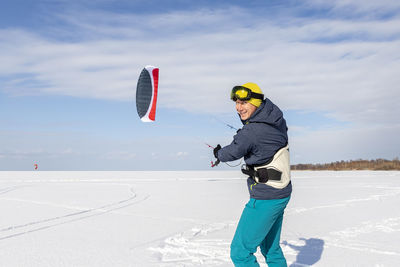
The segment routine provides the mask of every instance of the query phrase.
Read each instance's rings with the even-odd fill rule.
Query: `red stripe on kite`
[[[153,69],[152,73],[154,84],[154,89],[153,100],[151,110],[149,114],[149,119],[153,121],[155,120],[156,108],[157,99],[158,91],[159,70],[158,68],[154,68],[156,69]]]

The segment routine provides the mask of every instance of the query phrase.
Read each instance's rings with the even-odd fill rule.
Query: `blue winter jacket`
[[[236,160],[244,157],[244,161],[249,165],[259,165],[264,164],[271,160],[275,153],[281,148],[287,145],[288,141],[286,122],[280,109],[268,99],[265,99],[248,120],[241,122],[245,125],[235,135],[231,144],[220,149],[217,155],[219,160],[223,162]],[[265,184],[257,184],[253,178],[249,177],[247,182],[251,198],[260,199],[278,199],[290,196],[292,189],[291,183],[286,187],[282,189],[277,189]]]

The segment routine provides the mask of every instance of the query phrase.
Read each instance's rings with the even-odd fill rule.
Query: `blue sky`
[[[235,85],[251,82],[258,83],[267,96],[282,109],[288,123],[292,163],[318,163],[354,159],[393,158],[399,156],[400,103],[400,3],[396,1],[316,0],[294,1],[87,1],[41,0],[0,2],[0,121],[0,170],[32,170],[35,162],[41,170],[209,170],[213,152],[203,143],[228,145],[236,132],[224,124],[242,127],[229,96],[230,89]],[[160,67],[158,108],[155,123],[142,123],[137,116],[135,102],[136,82],[142,68],[148,64]],[[232,169],[224,164],[218,169]]]

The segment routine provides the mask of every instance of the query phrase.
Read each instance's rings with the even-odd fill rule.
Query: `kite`
[[[137,85],[136,92],[136,105],[138,114],[140,118],[143,122],[150,122],[155,121],[156,108],[157,100],[158,89],[159,75],[159,68],[149,65],[144,68],[140,74]]]

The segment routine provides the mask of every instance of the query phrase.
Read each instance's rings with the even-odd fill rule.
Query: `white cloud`
[[[308,0],[304,2],[306,2],[310,5],[315,6],[329,8],[334,12],[342,16],[346,15],[357,16],[369,17],[373,17],[377,15],[392,14],[396,14],[396,11],[400,11],[400,5],[399,1],[389,0],[383,0],[379,1],[371,0],[334,0],[330,1],[318,0]]]
[[[119,22],[111,28],[109,21],[97,34],[97,39],[87,40],[72,43],[56,41],[20,30],[1,30],[1,59],[4,64],[0,68],[1,75],[6,77],[1,88],[11,94],[54,94],[122,100],[133,100],[136,81],[142,67],[148,64],[158,65],[161,69],[160,76],[160,106],[179,108],[194,112],[222,112],[231,107],[227,96],[229,89],[234,84],[252,81],[259,83],[270,97],[286,109],[305,109],[330,113],[342,120],[371,122],[383,119],[393,120],[395,112],[400,113],[397,103],[400,99],[398,92],[399,77],[396,70],[400,68],[399,54],[400,42],[396,38],[400,33],[400,19],[381,21],[311,20],[298,18],[299,23],[280,26],[261,18],[256,18],[253,27],[240,26],[237,22],[227,30],[228,25],[238,17],[247,15],[246,11],[234,9],[234,17],[220,11],[203,11],[173,13],[151,17],[151,27],[155,30],[163,24],[172,29],[179,29],[169,37],[163,36],[152,39],[134,39],[123,29],[131,28],[145,36],[146,32],[139,30],[144,20],[143,16],[112,15],[112,21]],[[85,33],[90,26],[97,27],[97,16],[87,16],[75,23]],[[356,40],[348,39],[339,42],[315,42],[320,39],[339,39],[343,36],[356,36]],[[191,28],[202,21],[205,28],[200,27],[180,37],[179,32],[187,27]]]
[[[321,163],[354,159],[370,159],[381,158],[392,159],[399,156],[399,152],[400,142],[398,136],[400,129],[400,124],[395,124],[382,127],[378,127],[374,125],[367,125],[341,129],[323,129],[314,131],[310,130],[304,130],[302,134],[296,136],[294,132],[288,132],[294,136],[290,136],[291,156],[292,163]]]
[[[178,152],[177,151],[176,156],[180,157],[184,157],[189,155],[189,153],[187,152]]]
[[[16,149],[8,150],[1,152],[0,151],[0,155],[2,155],[2,158],[15,159],[15,160],[28,159],[32,160],[38,158],[59,158],[68,155],[76,155],[80,153],[78,152],[74,152],[69,149],[65,150],[55,150],[51,151],[39,148],[40,149],[34,149],[29,148],[25,149]]]
[[[101,157],[105,159],[112,160],[129,160],[133,159],[137,157],[137,154],[129,151],[110,151],[112,152],[107,152],[103,155]]]

